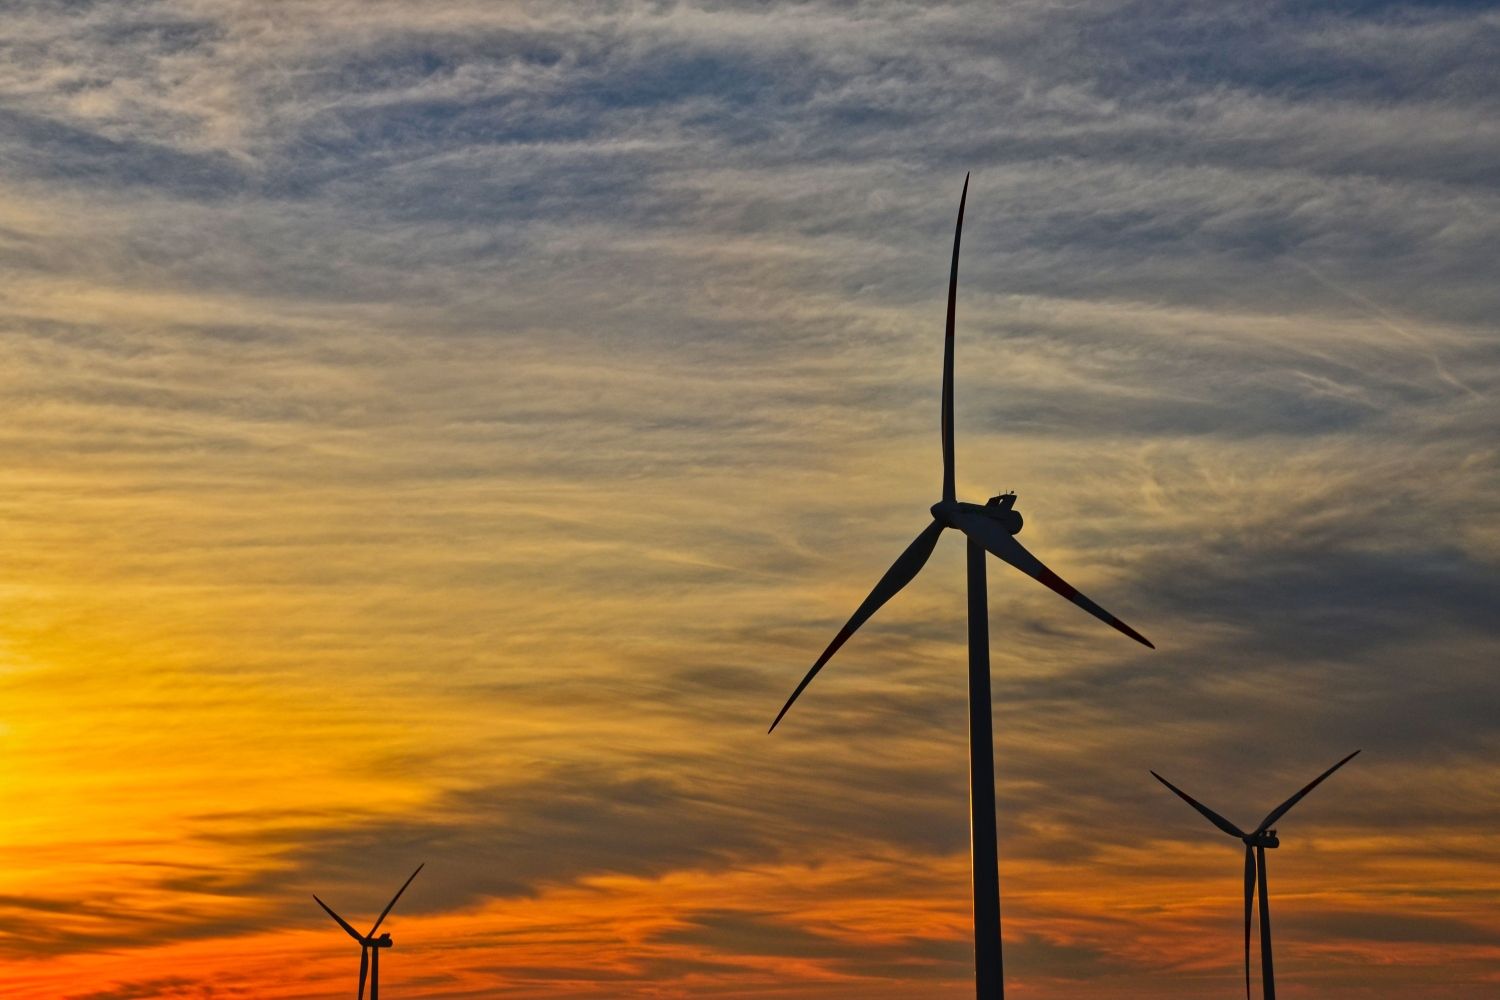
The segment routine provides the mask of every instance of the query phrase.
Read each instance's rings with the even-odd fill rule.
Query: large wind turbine
[[[1360,752],[1356,750],[1331,767],[1267,815],[1254,831],[1247,833],[1195,800],[1152,770],[1154,777],[1225,833],[1239,839],[1245,844],[1244,906],[1245,979],[1247,1000],[1250,995],[1250,943],[1253,903],[1258,876],[1259,906],[1263,993],[1265,1000],[1274,1000],[1275,994],[1265,857],[1264,850],[1278,848],[1279,840],[1272,826],[1316,786]]]
[[[379,1000],[379,959],[380,949],[393,947],[393,943],[389,933],[382,934],[377,938],[375,932],[403,893],[423,867],[423,862],[411,875],[387,904],[368,934],[362,936],[346,921],[318,897],[314,895],[316,901],[361,947],[358,995],[359,1000],[363,1000],[367,978],[370,983],[370,1000]]]
[[[1154,648],[1147,639],[1058,577],[1015,539],[1023,524],[1012,492],[991,498],[985,505],[957,501],[955,488],[953,399],[955,314],[959,251],[968,181],[966,176],[956,224],[947,305],[942,394],[941,433],[943,464],[942,499],[930,508],[932,521],[900,556],[802,679],[771,725],[772,731],[823,666],[860,626],[914,578],[925,565],[944,529],[953,528],[966,535],[969,637],[969,736],[971,792],[971,855],[975,929],[976,993],[979,1000],[1003,998],[998,869],[996,838],[985,552],[991,553],[1142,644]]]

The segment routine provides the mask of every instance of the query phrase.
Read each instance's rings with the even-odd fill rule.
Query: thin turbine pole
[[[1275,993],[1270,922],[1269,914],[1267,878],[1264,848],[1257,846],[1260,932],[1262,967],[1263,993],[1265,1000],[1275,1000]]]
[[[371,983],[370,1000],[379,1000],[379,960],[380,948],[377,946],[370,949],[372,953],[371,968]]]
[[[1004,1000],[995,801],[986,565],[986,550],[971,539],[967,543],[969,635],[969,733],[971,796],[971,855],[974,910],[976,993],[978,1000]]]

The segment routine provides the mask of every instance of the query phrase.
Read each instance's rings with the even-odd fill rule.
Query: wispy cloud
[[[1467,4],[1225,8],[1132,3],[758,4],[180,3],[23,5],[8,13],[0,47],[0,388],[5,406],[0,751],[8,778],[0,947],[18,997],[319,996],[352,972],[308,893],[375,908],[417,860],[430,865],[403,904],[390,981],[435,997],[962,995],[967,904],[961,567],[956,542],[845,650],[773,738],[762,733],[791,684],[922,522],[937,480],[938,329],[954,200],[963,171],[974,170],[959,309],[959,484],[970,495],[1018,488],[1035,551],[1162,646],[1138,655],[1042,590],[996,570],[992,586],[1008,968],[1039,996],[1169,996],[1234,985],[1235,860],[1145,774],[1155,766],[1247,817],[1357,745],[1367,752],[1290,819],[1277,870],[1280,965],[1327,996],[1358,996],[1378,955],[1442,1000],[1494,980],[1494,871],[1497,567],[1495,260],[1500,247],[1493,11]]]

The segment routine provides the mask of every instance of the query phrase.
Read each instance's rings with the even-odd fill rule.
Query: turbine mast
[[[1271,931],[1269,913],[1267,876],[1264,847],[1257,845],[1259,907],[1263,994],[1265,1000],[1275,1000],[1275,994]]]
[[[986,550],[970,538],[967,545],[969,637],[969,733],[971,796],[971,865],[973,885],[977,1000],[1004,1000],[993,749],[986,563]]]

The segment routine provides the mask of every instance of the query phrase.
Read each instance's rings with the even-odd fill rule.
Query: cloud
[[[68,1000],[142,1000],[146,998],[179,997],[210,997],[220,995],[212,985],[180,977],[165,977],[118,984],[104,990],[73,995]]]
[[[7,543],[1,647],[17,828],[0,842],[31,860],[0,902],[5,950],[69,964],[230,943],[312,954],[313,890],[361,912],[377,908],[418,860],[430,862],[401,909],[411,928],[470,917],[523,953],[433,953],[420,990],[434,996],[641,996],[663,981],[687,994],[898,995],[963,986],[966,833],[961,545],[948,538],[926,573],[850,642],[772,738],[763,730],[796,680],[922,523],[934,495],[941,309],[956,188],[973,169],[959,300],[959,479],[965,495],[1016,487],[1036,554],[1160,645],[1141,653],[1001,565],[991,575],[1002,853],[1016,973],[1054,995],[1167,995],[1237,974],[1217,943],[1219,847],[1145,773],[1153,766],[1244,818],[1358,745],[1367,752],[1287,821],[1304,857],[1378,833],[1383,858],[1440,897],[1400,926],[1364,919],[1411,889],[1353,850],[1297,885],[1334,896],[1302,935],[1332,942],[1326,995],[1356,995],[1372,948],[1398,939],[1434,997],[1473,995],[1484,914],[1464,886],[1493,880],[1496,567],[1495,256],[1500,244],[1489,11],[1461,4],[1203,9],[1194,5],[910,3],[302,4],[268,18],[259,3],[23,4],[0,41],[0,316]],[[89,966],[103,996],[191,994],[199,982]]]

